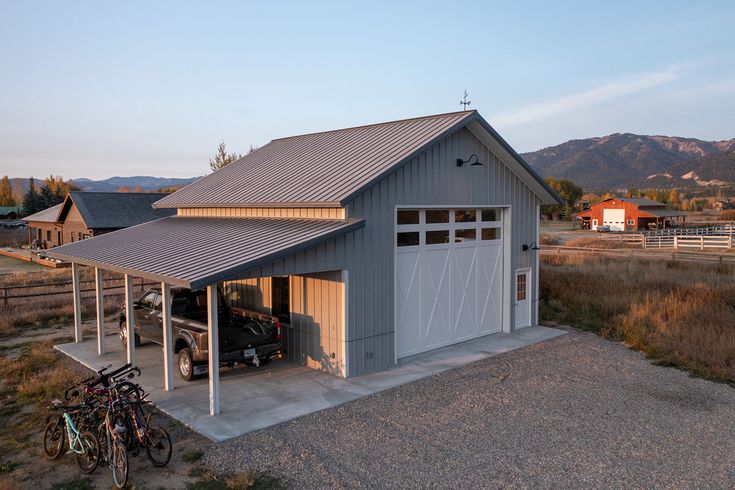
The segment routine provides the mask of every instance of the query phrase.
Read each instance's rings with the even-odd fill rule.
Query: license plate
[[[256,353],[256,349],[254,348],[250,348],[252,349],[245,349],[243,354],[245,358],[255,357]]]
[[[194,366],[193,371],[194,375],[200,375],[208,373],[208,366],[206,365],[198,365]]]

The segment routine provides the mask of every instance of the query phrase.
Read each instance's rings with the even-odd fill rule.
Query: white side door
[[[531,279],[531,273],[530,269],[517,270],[515,276],[515,302],[514,306],[515,312],[515,320],[514,325],[516,329],[527,327],[531,325],[531,308],[530,293],[532,289]]]

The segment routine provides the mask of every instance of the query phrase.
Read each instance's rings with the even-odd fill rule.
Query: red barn
[[[574,215],[575,219],[581,220],[581,228],[594,230],[602,226],[609,226],[611,231],[629,231],[645,229],[670,227],[676,221],[686,219],[686,213],[667,209],[665,204],[645,198],[612,197],[593,205],[587,210]]]

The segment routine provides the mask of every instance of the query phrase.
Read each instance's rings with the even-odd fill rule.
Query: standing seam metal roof
[[[51,249],[46,253],[51,257],[190,288],[196,288],[235,277],[241,273],[290,254],[364,226],[364,221],[352,219],[339,220],[265,218],[201,218],[172,216]]]
[[[275,140],[224,168],[189,185],[156,203],[159,208],[209,206],[297,205],[306,206],[342,206],[347,198],[449,130],[457,128],[476,115],[476,111],[466,111],[290,137]]]

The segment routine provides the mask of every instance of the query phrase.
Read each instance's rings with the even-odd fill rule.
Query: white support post
[[[210,414],[214,416],[220,413],[219,398],[219,350],[218,327],[218,314],[217,301],[218,295],[217,284],[207,286],[208,335],[208,358],[209,364],[208,368],[209,378],[210,410]]]
[[[171,306],[171,294],[170,285],[166,283],[161,283],[162,299],[162,323],[163,345],[164,369],[164,390],[169,391],[174,390],[173,377],[173,349],[172,343]]]
[[[105,354],[105,331],[104,308],[104,302],[103,283],[102,270],[98,268],[95,268],[95,282],[96,304],[97,336],[97,345],[98,355],[102,355]]]
[[[126,322],[127,324],[126,334],[127,338],[127,362],[131,364],[135,364],[135,312],[133,304],[134,300],[133,283],[133,277],[127,274],[126,274],[124,278]]]
[[[82,321],[81,314],[81,302],[80,279],[80,274],[79,265],[76,263],[72,263],[72,274],[73,296],[74,331],[75,337],[75,342],[79,343],[83,341]]]

